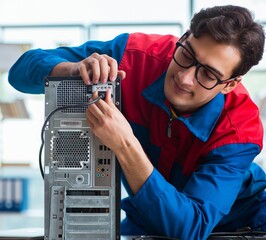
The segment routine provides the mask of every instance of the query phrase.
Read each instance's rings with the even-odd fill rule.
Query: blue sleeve
[[[191,175],[182,192],[178,191],[175,187],[166,181],[159,172],[155,169],[149,178],[136,195],[130,198],[132,208],[135,208],[135,216],[133,222],[139,222],[153,234],[176,237],[182,239],[190,239],[199,240],[207,238],[213,229],[226,214],[228,214],[231,208],[241,191],[245,191],[243,182],[246,171],[248,171],[251,162],[259,151],[259,146],[252,144],[235,144],[219,148],[212,152],[200,167]]]
[[[44,93],[44,77],[50,74],[54,66],[62,62],[77,62],[82,60],[90,55],[95,52],[102,54],[106,54],[113,57],[117,60],[119,65],[122,58],[129,34],[125,33],[118,36],[112,40],[104,42],[98,41],[88,41],[82,45],[77,47],[62,47],[54,49],[46,49],[48,50],[38,49],[30,50],[23,54],[14,64],[9,71],[8,81],[14,88],[21,92],[37,94]]]

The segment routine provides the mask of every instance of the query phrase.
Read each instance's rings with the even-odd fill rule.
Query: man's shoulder
[[[251,98],[249,93],[242,83],[239,83],[237,87],[232,91],[226,95],[225,102],[225,108],[229,110],[233,110],[234,108],[237,112],[238,111],[242,110],[249,111],[253,110],[258,111],[258,108]]]
[[[177,37],[169,34],[168,35],[154,34],[149,34],[138,32],[134,32],[136,33],[131,33],[129,36],[127,45],[126,49],[129,50],[137,50],[145,52],[145,53],[159,56],[162,54],[172,54],[172,52],[178,39]]]
[[[130,39],[144,40],[153,41],[173,41],[175,43],[178,39],[179,38],[175,36],[170,34],[162,34],[152,33],[136,32],[132,32],[134,33],[130,33],[129,36]]]
[[[236,134],[236,138],[240,139],[244,142],[252,142],[257,144],[261,146],[262,145],[263,131],[262,123],[260,117],[260,112],[258,106],[254,103],[245,87],[240,83],[234,90],[226,95],[224,109],[223,114],[220,120],[220,125],[228,129],[228,128],[233,129]]]

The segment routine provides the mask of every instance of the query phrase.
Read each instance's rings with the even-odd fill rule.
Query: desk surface
[[[20,229],[1,230],[0,231],[0,240],[43,240],[44,238],[43,236],[44,232],[43,228],[22,228]],[[135,237],[133,236],[121,236],[121,239],[119,240],[131,240]]]
[[[0,240],[43,240],[44,238],[43,236],[44,232],[43,228],[34,228],[28,229],[30,228],[22,228],[22,229],[2,230],[0,232]],[[142,239],[145,240],[155,240],[162,239],[164,238],[154,237],[146,237],[140,238],[142,237],[137,238],[137,236],[121,236],[121,240],[132,240],[136,238],[140,240]],[[239,236],[235,236],[231,235],[233,236],[226,236],[228,237],[222,236],[218,236],[207,238],[210,240],[226,240],[226,239],[230,240],[239,239]],[[259,240],[266,239],[266,235],[262,235],[264,236],[240,236],[244,238],[240,238],[243,239],[251,239],[255,240],[257,239]]]

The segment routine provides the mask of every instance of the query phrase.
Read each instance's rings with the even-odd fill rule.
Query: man
[[[94,133],[101,139],[103,143],[114,151],[123,170],[123,181],[130,196],[122,201],[122,208],[126,213],[126,217],[121,226],[122,235],[143,235],[150,234],[177,237],[181,239],[206,239],[212,231],[233,231],[245,227],[266,231],[266,182],[264,170],[252,162],[262,149],[263,130],[258,111],[241,82],[244,74],[262,58],[264,46],[264,33],[262,27],[254,21],[251,14],[247,9],[236,6],[221,6],[202,10],[193,17],[189,30],[178,40],[175,36],[136,33],[132,34],[122,34],[107,42],[89,41],[78,47],[44,50],[38,49],[27,52],[10,68],[9,81],[19,91],[30,93],[44,93],[44,76],[81,76],[86,84],[113,80],[120,74],[122,80],[122,113],[115,108],[108,91],[105,99],[89,106],[87,112],[88,123]],[[96,92],[93,97],[98,97]]]

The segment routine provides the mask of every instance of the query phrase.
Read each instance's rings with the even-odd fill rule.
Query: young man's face
[[[241,79],[239,77],[235,80],[231,81],[227,84],[220,84],[209,90],[203,87],[211,88],[217,81],[216,76],[221,80],[226,80],[231,78],[233,71],[238,65],[240,62],[240,54],[238,50],[232,46],[216,43],[211,37],[206,35],[196,39],[191,33],[188,38],[181,43],[184,47],[178,47],[175,53],[175,59],[178,60],[181,65],[185,66],[189,66],[190,60],[193,58],[202,65],[199,67],[193,66],[188,68],[184,68],[177,64],[173,59],[168,68],[164,85],[164,90],[166,98],[169,100],[175,110],[180,114],[191,113],[199,108],[211,100],[220,92],[225,94],[233,90]],[[197,72],[197,80],[196,77],[196,70]]]

